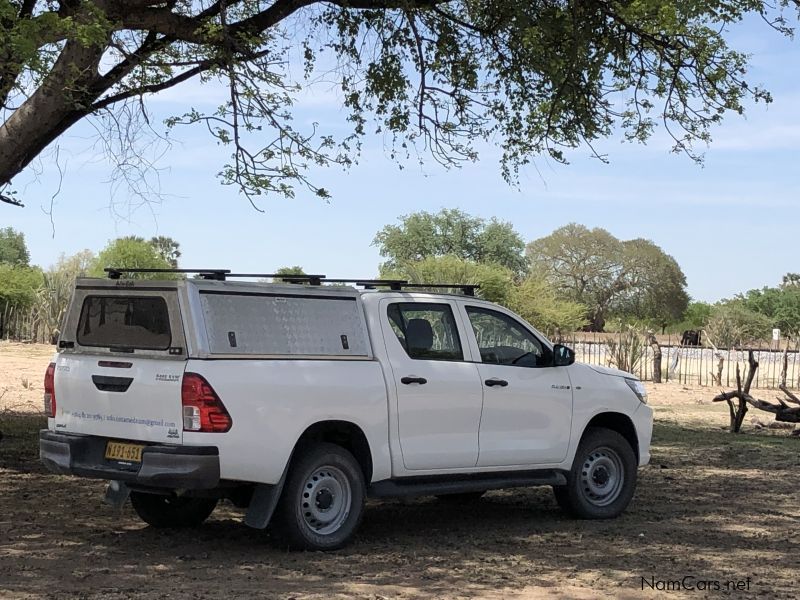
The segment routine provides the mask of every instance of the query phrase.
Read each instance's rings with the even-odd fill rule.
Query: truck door
[[[56,405],[54,424],[56,432],[86,434],[119,439],[179,444],[182,440],[183,429],[181,397],[181,382],[186,363],[186,352],[176,288],[160,289],[148,284],[136,284],[137,288],[115,289],[103,282],[95,287],[78,285],[60,342],[63,347],[57,358],[55,369],[55,389]]]
[[[472,328],[469,340],[481,361],[478,366],[483,387],[484,402],[479,436],[480,448],[478,467],[555,464],[565,459],[569,447],[572,415],[572,389],[567,367],[554,367],[550,348],[522,323],[506,312],[464,302],[461,307]]]
[[[482,405],[482,389],[476,364],[469,361],[470,355],[461,319],[453,302],[445,300],[402,300],[383,299],[380,304],[382,328],[396,389],[399,439],[404,467],[411,470],[446,469],[474,467],[478,458],[478,435]]]

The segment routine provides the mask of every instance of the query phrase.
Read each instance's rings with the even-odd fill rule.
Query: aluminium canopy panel
[[[279,293],[233,292],[218,290],[199,290],[210,351],[214,354],[244,354],[251,355],[359,357],[369,355],[369,344],[361,306],[356,295],[286,294]]]

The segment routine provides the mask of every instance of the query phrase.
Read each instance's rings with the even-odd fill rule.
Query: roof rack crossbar
[[[172,273],[189,274],[191,273],[200,275],[203,279],[220,280],[224,281],[226,276],[231,271],[227,269],[193,269],[171,268],[123,268],[112,267],[103,269],[107,274],[109,279],[120,279],[123,273]]]
[[[475,290],[480,289],[480,284],[444,284],[436,283],[438,284],[418,283],[408,283],[403,285],[403,288],[429,288],[452,289],[460,290],[467,296],[475,296]]]

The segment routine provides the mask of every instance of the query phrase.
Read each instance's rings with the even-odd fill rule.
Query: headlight
[[[637,379],[633,379],[625,378],[625,381],[630,388],[640,401],[646,404],[647,402],[647,391],[644,385],[641,381]]]

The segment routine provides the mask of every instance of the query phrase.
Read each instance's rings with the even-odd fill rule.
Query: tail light
[[[183,431],[226,433],[232,426],[232,420],[223,403],[210,384],[199,374],[188,372],[183,375],[181,392],[183,423]]]
[[[50,363],[46,370],[44,380],[44,410],[47,417],[55,417],[56,407],[56,400],[54,384],[55,367],[55,363]]]

